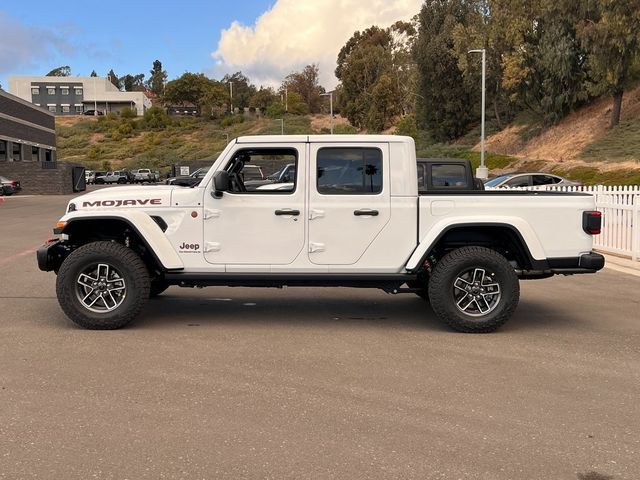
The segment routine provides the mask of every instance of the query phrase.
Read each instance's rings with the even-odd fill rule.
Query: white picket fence
[[[594,237],[594,248],[605,253],[612,253],[628,257],[635,261],[640,260],[640,186],[545,186],[544,189],[548,190],[589,193],[595,196],[596,209],[602,213],[602,233]]]

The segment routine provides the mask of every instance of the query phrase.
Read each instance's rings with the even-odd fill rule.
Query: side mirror
[[[221,198],[223,192],[228,191],[230,187],[230,180],[228,172],[224,170],[222,170],[215,173],[213,178],[214,190],[211,194],[216,198]]]

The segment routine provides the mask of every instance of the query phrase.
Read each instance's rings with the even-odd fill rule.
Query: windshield
[[[495,186],[512,177],[514,175],[502,175],[497,177],[496,177],[485,182],[485,186],[490,187],[491,187]]]

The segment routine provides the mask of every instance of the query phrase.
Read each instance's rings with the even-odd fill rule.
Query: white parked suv
[[[199,185],[189,188],[170,185],[103,189],[74,198],[53,232],[60,236],[37,251],[39,269],[57,272],[56,292],[62,309],[76,324],[92,329],[111,329],[125,326],[140,312],[148,298],[162,293],[168,286],[251,286],[262,287],[303,286],[319,287],[340,286],[380,288],[389,293],[414,293],[428,299],[436,315],[456,330],[467,332],[492,332],[510,318],[519,301],[519,279],[547,278],[555,274],[594,273],[605,265],[603,256],[592,252],[592,235],[599,233],[601,219],[589,194],[534,191],[485,190],[478,188],[467,161],[421,160],[421,182],[419,187],[414,142],[410,137],[325,135],[321,136],[262,136],[237,138],[226,147]],[[256,164],[264,171],[273,171],[293,163],[296,174],[272,191],[246,186],[243,181],[243,169]]]

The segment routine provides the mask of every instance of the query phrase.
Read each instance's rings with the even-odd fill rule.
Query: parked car
[[[581,185],[581,182],[572,181],[559,176],[547,173],[508,173],[485,181],[484,186],[490,188],[513,187],[543,186],[546,185],[561,185],[570,186]]]
[[[120,171],[107,172],[107,173],[96,178],[96,183],[101,184],[108,184],[119,183],[117,184],[133,183],[133,176],[128,171],[124,170],[118,170]]]
[[[4,195],[9,196],[19,192],[22,189],[19,181],[15,180],[2,176],[0,176],[0,195]]]
[[[199,184],[204,177],[207,173],[210,167],[198,169],[191,174],[187,176],[180,176],[168,178],[165,182],[165,184],[182,186],[191,187]]]
[[[244,184],[248,191],[256,190],[265,185],[274,184],[290,184],[296,173],[296,167],[294,163],[289,163],[277,171],[261,179],[252,178],[247,180],[246,174]],[[260,190],[280,190],[279,186],[271,188],[263,188]],[[245,165],[245,169],[250,166],[249,165]]]
[[[88,116],[95,116],[96,114],[96,110],[94,109],[90,109],[92,110],[87,110],[83,112],[83,115]],[[97,110],[97,115],[100,116],[104,115],[103,111]]]
[[[96,184],[96,178],[104,175],[108,172],[102,171],[93,171],[88,175],[87,180],[87,184]]]
[[[132,171],[134,183],[156,183],[159,179],[159,172],[154,172],[149,169],[139,169]]]

